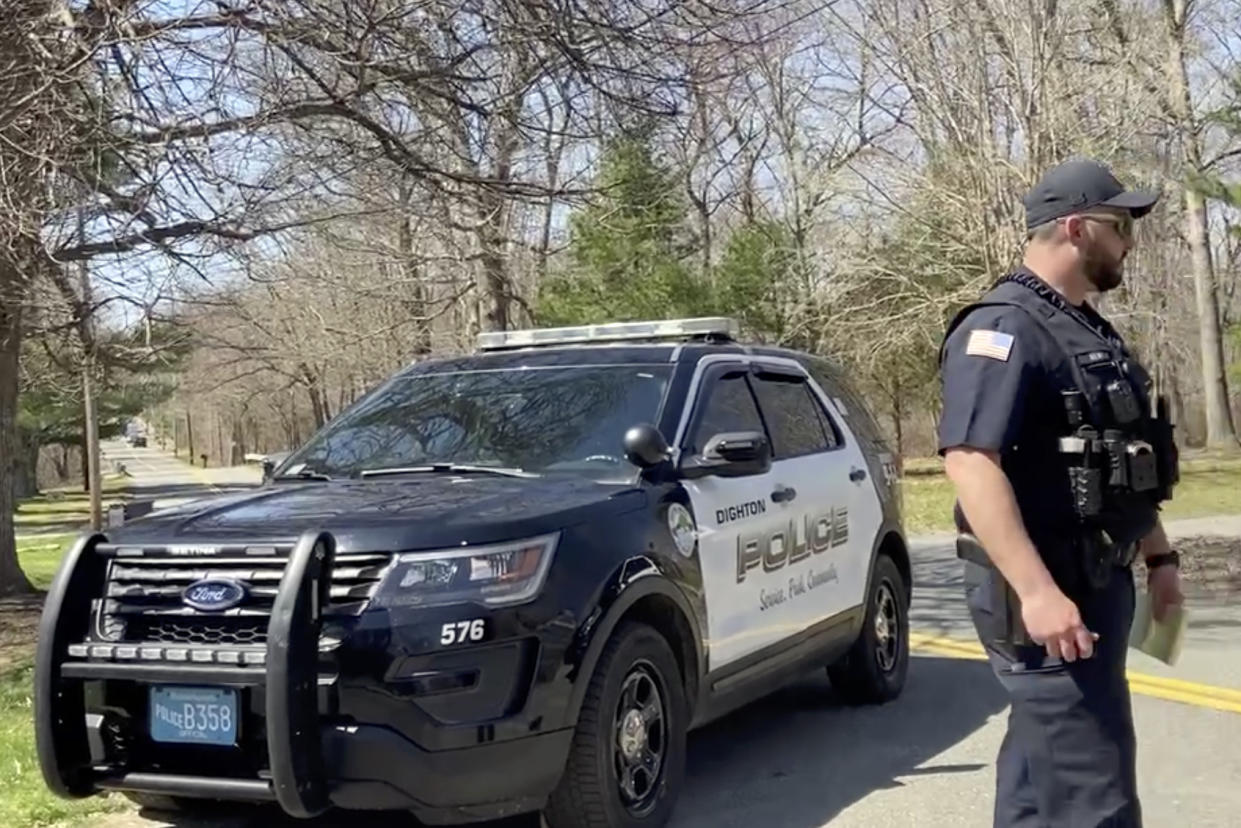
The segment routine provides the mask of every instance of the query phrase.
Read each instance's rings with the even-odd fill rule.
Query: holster
[[[1172,499],[1173,490],[1180,478],[1179,461],[1179,454],[1174,435],[1175,428],[1171,421],[1167,398],[1160,394],[1156,403],[1156,414],[1151,423],[1151,443],[1154,449],[1157,468],[1158,484],[1156,495],[1158,502]]]
[[[995,643],[1001,645],[1009,645],[1005,649],[1017,646],[1028,646],[1034,643],[1026,631],[1022,617],[1020,602],[1015,592],[988,556],[984,548],[974,535],[966,531],[958,535],[956,542],[957,557],[963,560],[993,570],[993,576],[989,581],[992,592],[990,604],[995,610],[999,627]]]

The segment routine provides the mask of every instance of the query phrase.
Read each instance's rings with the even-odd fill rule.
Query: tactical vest
[[[1148,373],[1129,353],[1121,339],[1095,323],[1045,283],[1027,272],[1019,271],[1000,280],[983,298],[956,314],[943,341],[974,309],[1000,305],[1016,307],[1028,314],[1052,346],[1049,352],[1063,354],[1063,368],[1048,378],[1059,388],[1064,410],[1063,430],[1059,445],[1065,480],[1083,531],[1101,530],[1106,541],[1118,546],[1130,546],[1154,528],[1159,502],[1168,499],[1178,478],[1176,449],[1166,399],[1153,397],[1153,383]]]

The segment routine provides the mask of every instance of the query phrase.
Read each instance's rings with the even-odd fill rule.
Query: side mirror
[[[666,461],[670,455],[670,449],[663,435],[655,426],[648,424],[640,424],[629,429],[624,435],[623,444],[626,458],[640,468],[647,469]]]
[[[700,455],[687,458],[681,468],[682,476],[692,479],[713,475],[728,477],[736,477],[762,474],[770,469],[772,456],[771,446],[762,432],[729,432],[715,435],[708,441]]]
[[[265,483],[272,477],[276,468],[280,466],[289,456],[291,452],[286,450],[271,453],[263,457],[261,461],[262,477],[262,482]]]

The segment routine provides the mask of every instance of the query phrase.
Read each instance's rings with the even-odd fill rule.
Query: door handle
[[[866,471],[861,468],[853,467],[849,474],[849,479],[854,482],[860,482],[866,478]]]
[[[786,487],[782,486],[771,493],[771,500],[776,503],[780,503],[793,500],[796,496],[796,490],[791,487]]]

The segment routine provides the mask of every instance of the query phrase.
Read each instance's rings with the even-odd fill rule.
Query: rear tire
[[[876,562],[862,626],[858,639],[841,659],[826,669],[834,689],[850,704],[881,704],[897,698],[902,692],[908,670],[909,648],[909,629],[907,591],[904,579],[894,561],[885,554],[880,554]]]
[[[543,816],[549,828],[658,828],[667,824],[683,784],[686,748],[687,708],[680,669],[668,643],[660,633],[646,624],[623,621],[606,644],[586,692],[562,780],[551,796]]]

